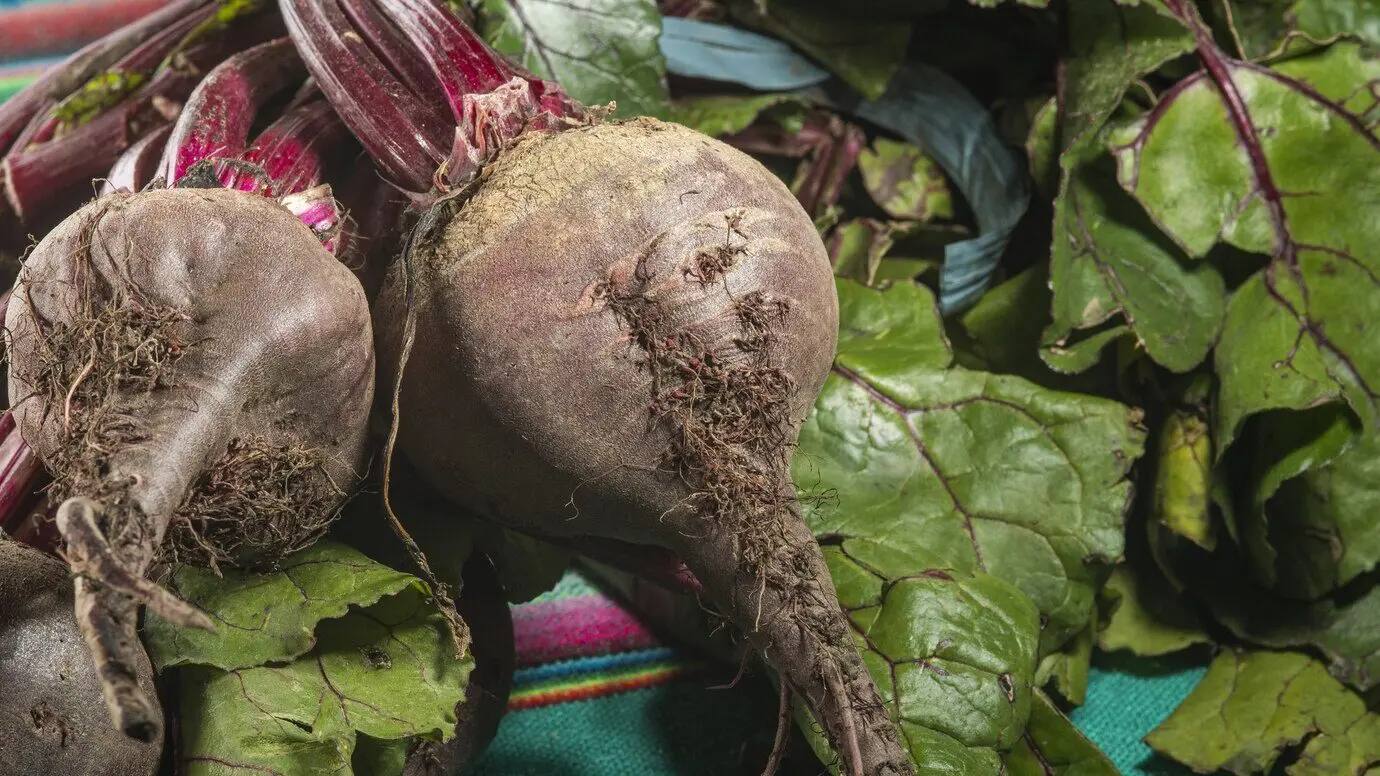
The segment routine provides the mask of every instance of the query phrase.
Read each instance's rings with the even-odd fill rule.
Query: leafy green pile
[[[1215,658],[1200,686],[1148,740],[1156,750],[1201,772],[1357,774],[1380,768],[1380,571],[1380,104],[1380,3],[1361,0],[1073,0],[1048,4],[761,0],[485,0],[476,5],[478,21],[495,44],[588,103],[617,100],[619,113],[667,116],[738,145],[777,170],[816,219],[838,274],[843,327],[834,372],[804,429],[794,472],[861,647],[923,773],[1116,773],[1114,766],[1073,728],[1063,713],[1083,701],[1092,655],[1103,650],[1159,656],[1209,645]],[[962,118],[959,104],[936,102],[921,66],[953,76],[985,110],[985,124]],[[907,132],[907,105],[953,125],[925,143]],[[951,302],[945,275],[966,272],[986,291],[974,304]],[[1024,217],[1003,225],[986,213],[1003,200]],[[948,161],[935,138],[973,145]],[[1019,177],[1002,173],[1003,153],[1019,161]],[[724,26],[766,37],[725,37]]]

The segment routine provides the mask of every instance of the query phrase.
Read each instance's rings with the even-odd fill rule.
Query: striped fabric
[[[508,714],[493,745],[468,776],[730,776],[760,772],[774,733],[776,696],[761,678],[749,677],[730,689],[711,689],[732,682],[734,668],[700,662],[661,642],[611,595],[602,592],[581,575],[571,571],[553,591],[514,610],[518,670]],[[1155,759],[1140,738],[1168,715],[1202,675],[1201,664],[1104,659],[1092,670],[1087,705],[1073,712],[1073,721],[1112,757],[1122,774],[1186,774]],[[6,99],[67,53],[159,6],[168,0],[0,0],[0,101]]]

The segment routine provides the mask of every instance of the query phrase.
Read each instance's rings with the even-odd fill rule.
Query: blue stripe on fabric
[[[656,648],[656,649],[581,658],[518,669],[514,674],[514,684],[519,686],[551,680],[626,668],[644,666],[670,660],[677,656],[672,648]]]

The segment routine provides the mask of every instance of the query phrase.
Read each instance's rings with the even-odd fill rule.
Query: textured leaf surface
[[[417,587],[413,587],[339,619],[320,622],[317,648],[291,662],[227,671],[201,665],[180,669],[181,745],[179,753],[188,776],[217,776],[258,771],[294,776],[351,773],[358,733],[383,741],[421,736],[437,740],[451,737],[456,723],[455,708],[463,696],[472,660],[457,660],[446,622]],[[361,760],[372,768],[396,760],[396,748],[371,744]]]
[[[556,81],[573,97],[587,105],[602,105],[616,100],[618,116],[650,115],[663,117],[669,109],[665,60],[658,45],[661,16],[653,0],[481,0],[478,6],[480,22],[487,40],[501,53],[510,55],[537,75]]]
[[[745,129],[766,111],[777,107],[796,108],[805,104],[803,98],[782,92],[757,95],[707,95],[682,98],[672,104],[669,119],[714,137],[737,133]]]
[[[1200,52],[1210,68],[1183,81],[1147,115],[1114,133],[1120,182],[1189,254],[1200,257],[1219,242],[1272,257],[1268,267],[1248,280],[1232,299],[1215,361],[1222,382],[1219,405],[1222,445],[1228,444],[1246,415],[1270,409],[1307,407],[1330,400],[1340,391],[1369,426],[1378,423],[1376,386],[1380,386],[1380,287],[1380,221],[1354,216],[1380,209],[1380,142],[1359,118],[1320,89],[1336,89],[1337,83],[1313,84],[1285,72],[1230,59],[1209,42]],[[1310,56],[1326,59],[1344,55],[1345,47],[1333,47]],[[1194,21],[1179,0],[1171,0],[1187,20]]]
[[[1367,712],[1364,701],[1330,676],[1322,664],[1299,653],[1246,652],[1223,651],[1213,662],[1195,690],[1165,722],[1148,736],[1147,742],[1158,751],[1206,774],[1220,769],[1243,775],[1268,771],[1279,758],[1282,749],[1309,739],[1307,749],[1313,753],[1285,769],[1287,774],[1360,774],[1380,755],[1380,738],[1373,738],[1379,718]],[[1320,767],[1344,764],[1351,766],[1329,771]]]
[[[320,621],[343,616],[353,606],[367,606],[419,582],[412,577],[375,562],[352,548],[325,540],[285,560],[279,571],[263,575],[225,570],[223,578],[206,569],[183,566],[176,571],[169,583],[169,590],[206,612],[218,625],[215,633],[177,627],[149,611],[142,634],[150,657],[157,669],[186,664],[207,665],[229,670],[294,659],[312,648]]]
[[[1129,494],[1125,473],[1144,445],[1133,411],[1112,401],[1045,390],[1022,379],[955,368],[929,290],[900,283],[883,292],[840,280],[841,333],[835,368],[802,432],[794,473],[800,488],[836,496],[808,506],[805,517],[826,548],[836,586],[857,627],[871,669],[924,772],[989,772],[999,750],[1008,748],[1021,736],[1029,709],[1031,685],[1040,652],[1056,650],[1092,622],[1097,560],[1113,561],[1122,553],[1121,521]],[[945,673],[927,670],[935,660]]]

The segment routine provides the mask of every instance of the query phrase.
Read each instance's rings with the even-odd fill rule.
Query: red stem
[[[406,38],[390,20],[383,15],[371,0],[341,0],[341,9],[360,32],[371,48],[393,73],[421,100],[428,101],[443,91],[442,83],[411,46]]]
[[[98,73],[105,70],[159,31],[211,3],[214,0],[178,0],[87,45],[57,66],[50,69],[22,91],[0,104],[0,153],[6,152],[31,119],[69,94]]]
[[[137,47],[109,68],[96,75],[114,72],[149,76],[178,45],[189,32],[212,17],[216,10],[216,6],[208,6],[191,13],[162,30]],[[58,113],[67,101],[80,96],[85,83],[71,94],[37,117],[24,131],[16,141],[15,147],[22,149],[32,144],[43,143],[52,140],[61,123]]]
[[[159,174],[172,186],[197,162],[214,158],[238,158],[245,150],[256,113],[270,98],[305,79],[306,71],[289,38],[281,38],[254,47],[234,55],[218,66],[197,86],[180,115],[167,144]]]
[[[341,155],[352,141],[348,131],[327,101],[319,99],[289,111],[263,131],[254,141],[241,159],[262,169],[272,183],[271,197],[301,192],[324,181],[324,170],[328,159],[334,159]],[[221,177],[222,185],[251,192],[249,176],[241,175],[242,167],[226,169]]]
[[[383,171],[397,185],[415,191],[428,191],[433,172],[447,158],[454,127],[431,103],[418,99],[374,54],[334,0],[280,0],[280,11],[307,67],[340,116]]]
[[[128,148],[118,159],[105,179],[99,192],[101,196],[118,191],[136,192],[141,190],[156,178],[167,141],[172,131],[172,124],[167,124],[145,136]]]
[[[0,414],[0,525],[14,528],[23,517],[22,508],[30,502],[34,493],[34,486],[42,469],[39,461],[33,450],[24,442],[19,433],[12,412],[6,411]]]
[[[515,75],[515,71],[477,35],[444,7],[431,0],[373,0],[407,37],[441,83],[457,120],[462,120],[460,105],[463,95],[490,92],[504,84]],[[352,0],[356,3],[366,3],[372,0]]]

